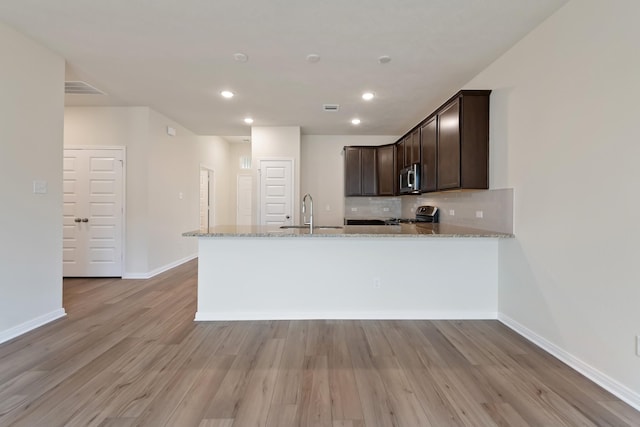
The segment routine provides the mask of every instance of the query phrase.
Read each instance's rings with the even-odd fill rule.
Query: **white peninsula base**
[[[195,321],[305,319],[496,319],[498,310],[498,238],[386,238],[364,237],[338,238],[301,238],[284,236],[275,238],[251,237],[199,237],[198,305]]]

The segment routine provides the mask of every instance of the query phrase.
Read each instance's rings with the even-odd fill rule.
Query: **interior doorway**
[[[123,267],[124,216],[124,170],[125,151],[123,147],[101,148],[68,147],[64,149],[63,164],[63,277],[122,277]]]
[[[215,176],[214,170],[203,166],[200,166],[200,189],[199,193],[200,207],[199,211],[200,213],[200,230],[206,230],[215,225],[215,208],[214,210],[215,196],[214,192],[215,186],[214,184]]]
[[[259,211],[260,225],[291,225],[293,222],[293,196],[294,192],[293,185],[293,160],[289,159],[285,160],[260,160],[259,171],[260,182]]]

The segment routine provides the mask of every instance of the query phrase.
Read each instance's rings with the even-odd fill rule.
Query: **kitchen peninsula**
[[[495,318],[498,310],[498,264],[499,240],[513,235],[440,224],[406,224],[393,226],[348,226],[336,229],[316,229],[311,235],[308,229],[282,229],[275,227],[243,226],[223,226],[182,234],[199,239],[198,294],[196,321],[280,319],[478,319]]]

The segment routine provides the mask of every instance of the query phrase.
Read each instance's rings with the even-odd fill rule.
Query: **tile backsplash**
[[[345,198],[345,218],[366,218],[371,219],[400,217],[405,218],[413,218],[417,207],[423,205],[434,205],[440,209],[439,219],[441,223],[457,225],[498,232],[513,233],[513,189],[494,189],[490,190],[472,190],[454,191],[397,197],[355,197]]]
[[[497,190],[456,191],[410,196],[402,201],[402,215],[412,216],[417,206],[424,205],[434,205],[440,209],[439,222],[493,231],[509,233],[513,233],[513,189],[495,189]]]
[[[354,219],[380,219],[397,218],[401,216],[402,208],[400,197],[347,197],[345,200],[345,218]]]

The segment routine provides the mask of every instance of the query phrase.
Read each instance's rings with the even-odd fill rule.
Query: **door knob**
[[[290,219],[290,215],[286,215],[285,218],[285,219],[289,220],[287,219]]]
[[[75,217],[74,222],[79,223],[82,221],[81,218],[76,218]]]
[[[89,219],[88,218],[84,218],[81,220],[84,224],[85,223],[89,222]]]

